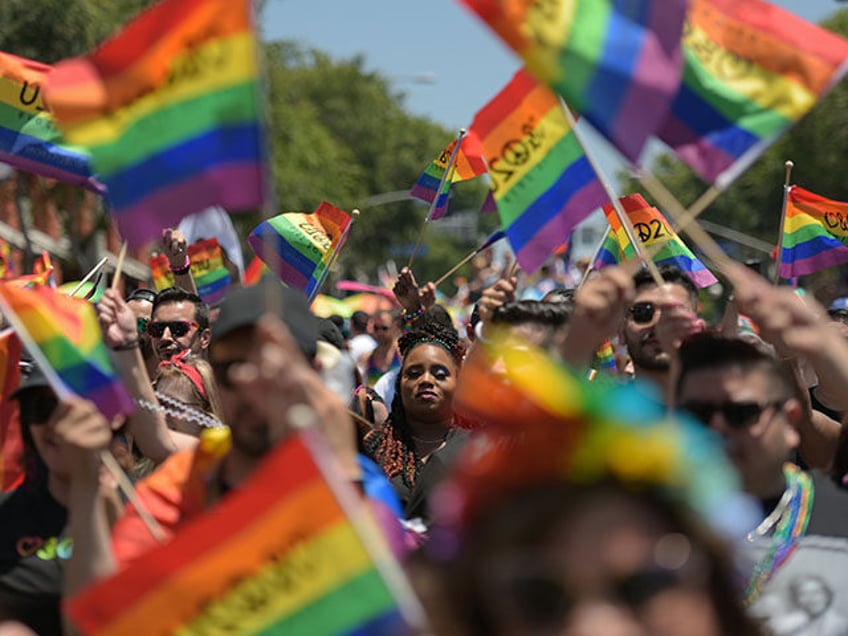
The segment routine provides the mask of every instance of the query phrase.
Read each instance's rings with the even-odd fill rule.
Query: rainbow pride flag
[[[93,176],[90,155],[86,150],[65,143],[51,115],[45,105],[42,88],[46,78],[53,68],[35,61],[0,52],[0,161],[19,169],[99,192],[104,188]]]
[[[164,0],[140,14],[119,33],[86,57],[60,62],[47,80],[47,99],[68,141],[88,149],[100,179],[106,184],[111,211],[130,246],[140,246],[189,214],[217,204],[231,210],[260,208],[265,196],[265,152],[261,135],[256,38],[253,31],[250,0]]]
[[[351,224],[351,218],[349,214],[325,201],[311,214],[293,212],[281,214],[263,222],[252,231],[248,238],[248,242],[256,254],[287,284],[303,291],[307,298],[313,298],[324,278],[324,274],[334,254],[341,250]]]
[[[108,419],[120,413],[130,413],[133,408],[128,394],[112,368],[93,306],[87,301],[71,297],[43,285],[28,289],[8,282],[0,282],[0,306],[23,341],[29,340],[38,348],[57,374],[62,384],[61,390],[92,400]]]
[[[791,186],[788,195],[783,230],[783,238],[780,254],[779,274],[783,278],[791,278],[810,274],[819,270],[848,262],[848,203],[831,200],[797,186]]]
[[[190,270],[199,295],[205,303],[210,305],[221,301],[230,285],[231,277],[229,272],[224,265],[221,248],[216,238],[212,238],[202,241],[198,241],[188,246],[188,253],[190,264]],[[153,283],[157,292],[174,286],[175,282],[168,258],[165,254],[159,253],[150,257],[149,262]]]
[[[740,174],[779,136],[808,112],[843,76],[848,66],[848,41],[833,33],[810,23],[772,4],[759,0],[693,0],[683,38],[685,65],[682,83],[665,122],[658,132],[659,138],[673,148],[677,155],[705,180],[725,188]]]
[[[238,491],[232,493],[208,513],[185,524],[170,542],[149,552],[118,574],[96,583],[70,600],[67,609],[72,620],[85,634],[103,636],[134,633],[141,624],[149,636],[233,631],[244,635],[263,634],[312,635],[404,633],[395,602],[349,520],[345,516],[303,442],[297,436],[276,447]]]
[[[608,200],[568,123],[558,99],[548,88],[535,80],[528,71],[521,69],[493,99],[476,114],[471,129],[480,139],[485,150],[491,178],[491,186],[503,229],[521,266],[528,272],[534,272],[566,240],[572,229],[590,213]]]
[[[609,339],[605,339],[601,346],[598,349],[595,355],[594,368],[601,371],[612,372],[617,371],[617,366],[612,345]]]
[[[447,209],[450,187],[453,183],[474,178],[487,172],[487,168],[483,154],[483,149],[478,138],[473,134],[467,134],[450,143],[437,158],[431,162],[410,191],[410,196],[429,203],[437,200],[428,221],[439,219],[447,213]],[[438,192],[439,186],[454,150],[459,141],[460,147],[448,178],[442,192]]]
[[[632,222],[642,244],[647,250],[659,245],[663,246],[652,258],[658,265],[663,264],[673,265],[686,272],[698,287],[707,287],[718,282],[715,277],[691,251],[672,228],[659,210],[649,205],[641,195],[635,194],[620,198],[621,203]],[[612,205],[606,205],[603,210],[610,225],[610,229],[594,267],[600,269],[605,266],[636,258],[636,252],[627,235]]]
[[[560,94],[572,108],[580,113],[633,162],[637,161],[645,142],[661,125],[680,84],[683,62],[680,43],[687,6],[686,0],[573,0],[569,2],[529,2],[525,0],[462,0],[465,4],[493,29],[523,60],[534,76]]]

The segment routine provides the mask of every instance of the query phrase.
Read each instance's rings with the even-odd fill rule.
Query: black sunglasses
[[[628,312],[635,323],[640,324],[647,324],[654,318],[656,308],[653,302],[640,302],[632,305],[628,310]]]
[[[740,430],[750,427],[757,422],[764,411],[768,408],[782,406],[783,401],[770,401],[762,404],[754,401],[736,402],[729,401],[717,404],[713,403],[693,401],[681,404],[681,408],[691,413],[703,424],[708,425],[716,413],[721,413],[724,420],[731,429]]]
[[[186,321],[157,321],[148,323],[147,329],[151,336],[157,338],[161,338],[164,334],[166,328],[170,330],[171,334],[175,337],[181,337],[187,334],[192,327],[199,327],[198,323]]]

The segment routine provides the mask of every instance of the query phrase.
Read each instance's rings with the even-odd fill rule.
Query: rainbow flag
[[[808,112],[844,75],[848,58],[848,41],[833,33],[810,23],[772,4],[759,0],[693,0],[683,38],[685,65],[682,83],[665,122],[658,132],[659,138],[673,148],[677,155],[706,180],[725,188],[740,174],[779,136]]]
[[[675,266],[687,273],[698,287],[707,287],[718,282],[715,277],[691,251],[673,229],[659,210],[649,205],[641,195],[633,194],[619,199],[634,226],[642,245],[648,250],[662,244],[661,249],[655,254],[653,260],[659,265],[665,264]],[[636,258],[636,253],[612,205],[606,205],[603,209],[610,226],[610,230],[595,263],[595,269]]]
[[[258,284],[264,275],[270,271],[258,256],[254,256],[253,258],[246,268],[243,278],[243,286],[247,287]]]
[[[479,139],[473,134],[466,134],[459,140],[455,140],[448,145],[437,158],[431,162],[410,191],[410,196],[431,204],[437,198],[436,204],[428,220],[436,220],[444,216],[447,212],[448,199],[451,184],[470,179],[486,173],[487,169]],[[461,145],[442,192],[437,191],[458,141]]]
[[[312,298],[323,281],[324,273],[334,254],[342,248],[351,224],[351,218],[349,214],[325,201],[312,214],[300,213],[284,213],[263,222],[252,231],[248,238],[248,242],[256,254],[289,286],[302,290],[308,298]]]
[[[74,298],[45,286],[37,286],[31,289],[20,287],[9,282],[0,282],[0,306],[23,341],[29,340],[36,345],[59,377],[65,391],[93,401],[107,418],[133,411],[132,403],[124,387],[113,370],[93,306],[85,300]]]
[[[212,633],[234,630],[243,635],[262,634],[312,635],[405,633],[393,598],[302,441],[295,436],[275,448],[238,491],[233,492],[208,513],[185,524],[170,542],[149,552],[115,576],[95,583],[70,600],[67,609],[72,620],[85,634],[103,636],[134,633],[141,624],[148,635]]]
[[[203,241],[198,241],[188,247],[188,253],[191,273],[200,296],[206,304],[214,304],[221,301],[230,285],[231,279],[229,272],[224,265],[222,252],[218,240],[214,237]],[[170,264],[166,254],[158,253],[150,257],[149,262],[153,283],[157,292],[174,286],[174,276],[170,269]]]
[[[130,246],[139,246],[158,235],[163,227],[174,226],[185,216],[217,204],[231,210],[260,208],[265,196],[265,153],[261,134],[257,55],[250,0],[164,0],[140,14],[119,33],[86,57],[60,62],[47,80],[47,99],[68,141],[88,148],[100,179],[106,184],[111,211]]]
[[[605,339],[601,346],[598,349],[595,355],[595,364],[593,365],[595,369],[608,372],[617,372],[617,366],[612,345],[609,339]]]
[[[525,0],[462,0],[465,4],[493,29],[523,60],[532,74],[559,93],[573,109],[580,113],[632,161],[636,162],[646,141],[661,125],[680,84],[683,62],[680,43],[687,6],[687,0],[573,0],[569,2],[529,2]]]
[[[848,262],[848,203],[831,200],[797,186],[791,186],[788,194],[783,229],[783,238],[780,254],[779,275],[783,278],[791,278],[810,274],[819,270]]]
[[[47,76],[52,70],[50,66],[6,53],[0,52],[0,161],[20,169],[98,192],[103,191],[103,186],[93,177],[90,155],[85,149],[66,144],[45,105],[42,88]]]
[[[574,227],[595,209],[608,200],[565,117],[559,100],[549,89],[535,80],[522,68],[493,99],[476,114],[471,129],[481,140],[486,153],[493,194],[504,231],[522,267],[531,274],[565,241]]]
[[[19,418],[19,401],[11,399],[11,394],[18,388],[20,377],[20,361],[23,348],[22,343],[12,329],[7,329],[0,333],[0,492],[6,492],[13,489],[21,483],[25,475],[23,458],[24,450]]]

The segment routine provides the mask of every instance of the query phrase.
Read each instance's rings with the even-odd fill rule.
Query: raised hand
[[[128,348],[138,343],[137,319],[118,291],[113,289],[106,289],[97,307],[97,313],[103,332],[105,344],[112,349],[121,348]]]
[[[171,270],[183,270],[188,262],[186,237],[178,230],[174,228],[167,228],[162,232],[161,243],[162,241],[163,252],[168,258]]]

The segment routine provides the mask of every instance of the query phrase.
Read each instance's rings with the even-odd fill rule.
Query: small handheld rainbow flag
[[[788,191],[785,217],[783,223],[783,240],[780,249],[779,275],[783,278],[791,278],[810,274],[819,270],[848,262],[848,203],[831,200],[797,186],[791,186]]]
[[[848,41],[824,28],[812,24],[773,4],[759,0],[693,0],[683,38],[685,65],[682,85],[657,136],[674,149],[677,155],[705,180],[725,188],[787,129],[799,120],[844,76],[848,59]]]
[[[215,633],[232,630],[247,636],[255,634],[320,635],[405,633],[395,602],[350,520],[346,517],[303,442],[295,436],[275,448],[238,491],[230,494],[208,513],[183,525],[171,542],[150,551],[112,578],[98,581],[69,601],[67,608],[72,620],[84,634],[106,636],[133,633],[141,624],[148,635]]]
[[[93,178],[90,154],[82,148],[72,146],[64,142],[53,118],[46,108],[42,92],[45,77],[53,70],[50,66],[6,53],[0,52],[0,161],[20,169],[99,192],[104,188]]]
[[[641,243],[647,250],[657,245],[663,245],[652,259],[658,264],[673,265],[686,272],[698,287],[707,287],[716,283],[717,279],[692,252],[672,228],[659,210],[649,205],[641,195],[635,194],[620,198],[621,203],[632,222]],[[594,267],[600,270],[603,266],[620,263],[626,260],[636,258],[636,251],[630,242],[618,216],[612,205],[606,205],[603,210],[610,225],[610,229]]]
[[[217,204],[231,210],[260,208],[265,196],[265,151],[261,134],[257,55],[250,0],[165,0],[148,9],[87,57],[60,62],[47,79],[47,100],[68,140],[88,149],[99,177],[107,186],[112,215],[117,219],[122,234],[132,246],[139,246],[185,216]]]
[[[598,349],[595,355],[594,368],[600,371],[610,372],[614,372],[617,370],[617,366],[612,345],[609,339],[605,339],[601,346]]]
[[[333,257],[344,245],[351,223],[351,216],[347,213],[325,201],[311,214],[293,212],[281,214],[263,222],[252,231],[248,238],[248,242],[258,256],[287,284],[303,291],[307,298],[313,298],[324,278],[325,272]]]
[[[606,202],[607,198],[566,119],[559,100],[547,87],[538,82],[523,68],[512,79],[493,99],[476,114],[471,129],[482,141],[490,171],[492,190],[504,231],[524,271],[532,273],[565,241],[574,227],[594,210]]]
[[[461,140],[461,144],[449,176],[441,193],[437,191],[458,140],[451,142],[436,159],[429,164],[410,192],[410,196],[432,204],[436,198],[436,204],[428,220],[436,220],[442,217],[447,213],[448,198],[451,184],[470,179],[486,173],[487,168],[483,154],[483,149],[475,134],[466,134]]]
[[[43,285],[28,289],[9,282],[0,282],[0,306],[14,328],[27,346],[36,346],[59,378],[62,386],[53,388],[59,393],[71,393],[93,401],[108,419],[118,414],[131,412],[133,407],[128,394],[111,366],[94,309],[89,302],[69,296]]]
[[[188,252],[191,273],[197,288],[198,294],[205,303],[211,305],[221,301],[230,285],[231,277],[229,272],[224,265],[221,248],[216,238],[211,238],[203,241],[199,241],[188,246]],[[167,255],[160,253],[150,257],[149,261],[153,283],[157,292],[174,286],[174,276],[170,269],[170,264]]]
[[[533,75],[559,93],[573,109],[582,114],[596,129],[613,143],[633,162],[637,160],[646,141],[660,126],[679,87],[683,60],[680,51],[680,40],[687,9],[687,0],[572,0],[568,2],[529,2],[525,0],[462,0],[465,4],[493,29],[523,60]]]

